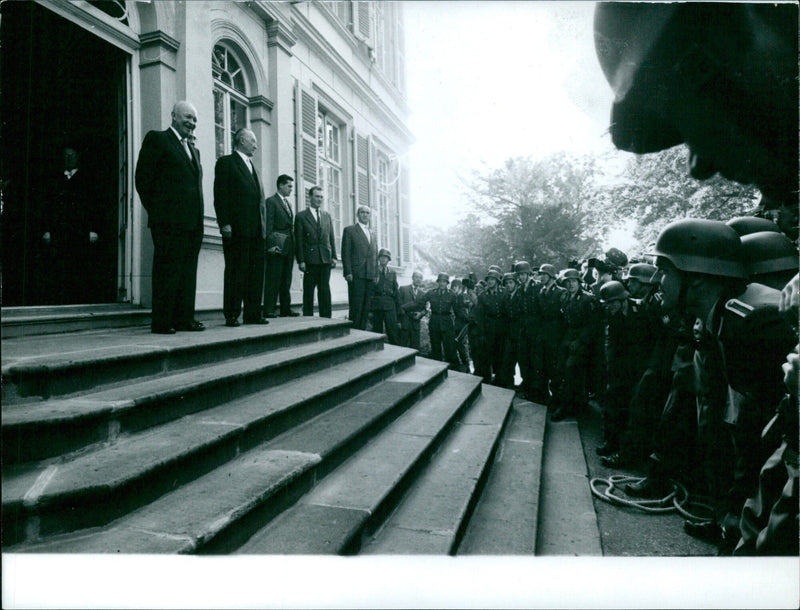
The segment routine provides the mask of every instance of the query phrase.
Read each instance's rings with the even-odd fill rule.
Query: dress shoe
[[[722,529],[716,522],[703,522],[699,523],[688,520],[684,522],[684,529],[686,533],[695,538],[714,544],[719,545],[723,542]]]
[[[248,320],[244,322],[247,325],[257,324],[258,325],[264,325],[269,324],[269,321],[264,317],[254,320]]]
[[[632,497],[641,498],[663,498],[670,494],[673,489],[667,480],[662,478],[649,476],[634,483],[626,484],[624,488],[626,494]]]
[[[242,324],[236,319],[227,319],[225,323],[226,326],[231,327],[238,327]]]
[[[617,446],[613,443],[605,442],[604,444],[596,448],[596,454],[602,457],[606,456],[610,456],[618,450]]]
[[[296,317],[300,316],[300,314],[296,312],[292,311],[288,311],[290,312],[280,314],[280,317]]]
[[[205,325],[198,321],[192,321],[189,325],[185,326],[180,326],[176,327],[176,330],[190,332],[197,332],[205,330]]]
[[[175,334],[177,329],[173,328],[165,328],[151,327],[151,333],[156,334]]]

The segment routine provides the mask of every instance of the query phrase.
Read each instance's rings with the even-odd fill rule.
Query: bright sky
[[[613,149],[607,130],[613,96],[595,56],[593,37],[594,2],[491,1],[406,2],[406,46],[409,101],[412,112],[409,124],[417,140],[410,153],[412,215],[415,223],[446,226],[455,222],[462,208],[460,176],[468,177],[472,169],[496,168],[511,156],[543,157],[558,151],[586,152]]]

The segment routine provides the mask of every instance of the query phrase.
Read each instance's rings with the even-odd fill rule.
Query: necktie
[[[187,155],[190,160],[194,160],[189,146],[188,138],[182,138],[181,141],[183,148]]]
[[[314,209],[314,213],[315,219],[318,225],[320,224],[320,220],[319,211],[318,209]]]

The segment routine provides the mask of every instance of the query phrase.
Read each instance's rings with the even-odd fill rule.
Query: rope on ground
[[[669,480],[673,487],[672,491],[662,498],[658,499],[631,499],[616,494],[613,492],[624,484],[641,482],[645,478],[626,475],[612,475],[608,479],[594,478],[590,480],[590,487],[593,495],[601,500],[615,505],[632,507],[647,513],[662,514],[673,512],[677,512],[685,518],[700,523],[713,521],[714,510],[710,505],[691,498],[686,487],[676,480]],[[706,514],[697,514],[694,510],[698,510]]]

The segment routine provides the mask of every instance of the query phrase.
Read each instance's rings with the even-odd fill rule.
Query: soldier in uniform
[[[453,310],[455,302],[455,296],[448,290],[449,276],[445,273],[439,273],[437,277],[437,287],[421,295],[418,300],[418,307],[425,308],[428,303],[430,305],[429,332],[431,347],[431,358],[450,363],[454,368],[458,363],[455,351],[454,339]]]
[[[602,407],[604,442],[596,451],[598,455],[605,457],[610,456],[621,449],[629,411],[629,405],[634,387],[643,372],[646,351],[643,347],[643,336],[638,321],[636,304],[629,296],[622,283],[612,279],[600,288],[600,302],[606,309],[604,336],[606,375],[605,398]]]
[[[476,316],[478,297],[478,287],[472,278],[463,280],[463,283],[466,288],[466,298],[469,302],[468,313],[468,331],[469,355],[472,361],[472,373],[478,375],[478,371],[485,369],[482,365],[483,351],[483,339],[478,329]]]
[[[741,258],[741,241],[735,230],[718,221],[686,219],[670,223],[659,235],[655,252],[665,306],[686,310],[697,318],[695,324],[696,346],[694,364],[697,399],[698,441],[707,484],[717,517],[710,523],[685,522],[686,533],[719,543],[722,553],[730,552],[739,539],[738,522],[745,499],[756,492],[759,468],[778,444],[767,437],[761,442],[760,433],[782,398],[781,363],[796,341],[796,334],[789,323],[779,314],[780,292],[755,284],[745,289],[747,274]]]
[[[539,319],[539,329],[534,368],[536,377],[535,381],[534,396],[543,404],[550,405],[551,399],[551,393],[557,389],[558,377],[557,367],[559,346],[564,332],[564,323],[562,307],[566,301],[568,294],[566,290],[556,285],[557,272],[554,266],[550,264],[542,264],[538,272],[541,288],[537,297],[537,311]],[[551,411],[555,411],[555,405],[551,405]]]
[[[520,261],[515,265],[519,286],[512,302],[512,315],[518,318],[518,335],[517,354],[522,380],[519,392],[520,396],[527,399],[540,402],[541,397],[535,396],[535,351],[537,344],[539,325],[537,297],[540,289],[540,284],[532,279],[531,266],[527,261]]]
[[[551,415],[551,421],[559,421],[565,418],[574,416],[586,406],[588,398],[587,389],[587,365],[589,352],[598,332],[598,314],[593,295],[581,289],[580,272],[572,267],[564,270],[564,279],[568,296],[562,307],[565,323],[565,331],[559,347],[558,367],[559,379],[553,401],[557,408]]]
[[[503,296],[499,286],[502,279],[501,273],[491,268],[485,279],[487,289],[479,295],[476,310],[476,321],[479,332],[483,339],[483,350],[482,367],[478,374],[483,377],[485,383],[498,383],[502,378],[501,372],[505,331],[504,327]]]
[[[388,269],[388,264],[391,260],[391,252],[386,249],[380,249],[378,253],[378,269],[375,281],[371,284],[370,307],[372,314],[372,330],[381,334],[385,330],[390,345],[400,345],[399,326],[400,307],[398,285],[395,272]]]
[[[497,384],[505,388],[514,388],[514,379],[518,358],[518,340],[520,319],[519,312],[514,311],[513,303],[518,287],[516,274],[512,272],[503,274],[503,285],[504,289],[502,302],[504,325],[504,346],[499,378]]]
[[[461,279],[456,278],[451,283],[451,290],[455,296],[454,305],[454,322],[455,344],[456,353],[460,363],[458,367],[460,371],[469,373],[469,353],[467,347],[467,336],[470,317],[470,310],[472,303]]]

